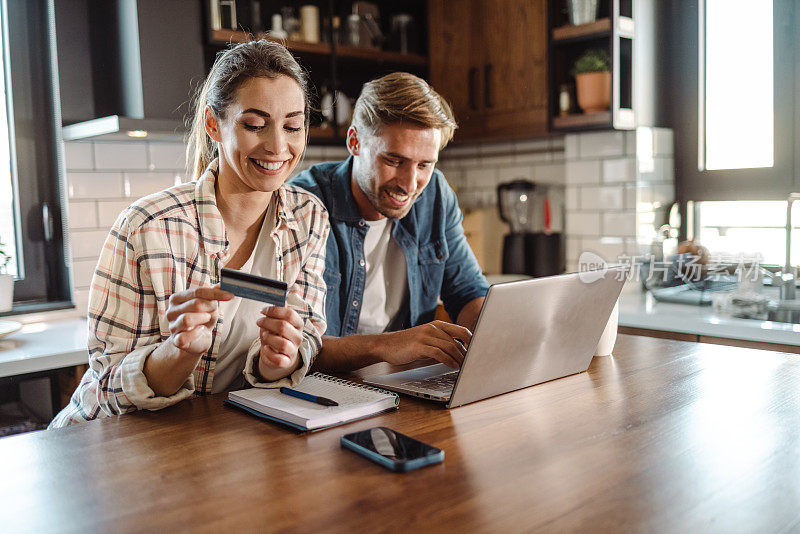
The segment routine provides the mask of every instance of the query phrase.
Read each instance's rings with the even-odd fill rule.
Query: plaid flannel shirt
[[[198,181],[182,184],[138,200],[120,214],[106,239],[91,285],[89,305],[89,367],[72,397],[70,404],[54,418],[52,427],[143,409],[156,410],[172,405],[192,395],[211,393],[217,355],[221,344],[219,333],[224,318],[220,317],[212,332],[212,347],[200,359],[195,369],[177,393],[167,397],[157,396],[149,386],[143,370],[146,359],[170,334],[166,313],[169,297],[178,291],[219,282],[220,270],[228,248],[224,224],[215,200],[216,160]],[[321,336],[325,330],[324,302],[326,287],[323,279],[325,246],[329,228],[327,212],[319,200],[304,190],[284,184],[278,191],[277,222],[271,235],[275,243],[279,275],[288,285],[287,304],[298,312],[305,323],[300,351],[302,365],[288,377],[272,383],[259,383],[253,372],[253,359],[260,349],[260,340],[255,338],[248,352],[244,373],[248,382],[258,387],[294,386],[304,377],[321,346]]]

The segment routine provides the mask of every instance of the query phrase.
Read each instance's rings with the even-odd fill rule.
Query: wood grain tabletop
[[[177,531],[392,532],[783,532],[800,530],[800,355],[621,335],[613,357],[595,358],[589,371],[451,410],[430,402],[402,397],[400,410],[316,433],[299,434],[222,405],[224,394],[192,399],[158,412],[140,412],[55,430],[0,438],[0,528],[5,532],[173,532]],[[339,446],[341,434],[384,425],[445,450],[444,463],[397,475]],[[360,376],[385,371],[380,365],[361,371]]]

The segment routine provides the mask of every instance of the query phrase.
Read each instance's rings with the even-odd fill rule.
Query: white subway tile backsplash
[[[68,203],[68,221],[70,229],[81,228],[96,228],[98,225],[98,218],[96,201],[72,201]]]
[[[130,200],[113,201],[109,200],[98,201],[98,226],[102,228],[110,228],[116,220],[119,214],[131,204]]]
[[[181,174],[174,172],[146,172],[142,173],[134,172],[124,172],[125,182],[125,189],[128,196],[132,198],[139,198],[162,190],[171,187],[181,180]]]
[[[186,167],[186,146],[184,143],[170,142],[159,143],[151,142],[147,144],[149,160],[148,169],[152,171],[157,170],[177,170],[184,171]]]
[[[482,156],[492,156],[498,154],[506,154],[510,153],[514,151],[514,147],[513,143],[506,142],[504,143],[498,143],[484,144],[478,145],[478,153]]]
[[[489,167],[498,167],[515,164],[514,156],[510,155],[497,155],[495,156],[481,156],[480,166],[484,168]]]
[[[568,236],[566,238],[566,257],[567,261],[577,262],[578,259],[583,251],[582,239],[580,237]]]
[[[89,290],[88,288],[86,289],[73,289],[72,294],[72,299],[75,306],[76,311],[84,315],[88,312]]]
[[[67,170],[90,170],[94,169],[93,143],[89,142],[68,141],[64,143],[65,151],[65,164]]]
[[[579,158],[579,134],[566,134],[564,142],[564,152],[566,160],[575,160]]]
[[[600,212],[572,212],[568,211],[566,218],[566,231],[568,235],[579,236],[600,236]]]
[[[636,135],[636,131],[634,130],[624,131],[625,145],[625,154],[631,156],[636,156],[637,152]]]
[[[464,171],[459,169],[451,169],[446,172],[442,171],[448,184],[455,189],[463,188],[465,182],[464,175]]]
[[[602,217],[603,221],[603,227],[602,231],[604,236],[616,236],[635,237],[636,233],[636,211],[625,212],[610,212],[604,213]]]
[[[513,146],[517,152],[536,151],[545,151],[543,152],[551,151],[552,148],[550,140],[546,139],[537,139],[533,140],[528,140],[516,141]]]
[[[636,209],[636,194],[637,190],[634,184],[626,184],[624,192],[624,207],[627,209]]]
[[[675,197],[674,184],[657,184],[653,186],[653,202],[659,202],[663,205],[674,201]]]
[[[73,268],[72,269],[73,287],[77,289],[86,289],[90,286],[92,277],[98,260],[96,258],[92,260],[84,260],[74,261],[72,264]]]
[[[581,159],[596,157],[621,156],[625,154],[625,147],[624,132],[611,131],[610,132],[590,133],[581,135],[579,139],[579,151]]]
[[[593,187],[584,187],[580,189],[580,202],[582,209],[591,209],[604,210],[608,209],[615,210],[623,208],[623,190],[619,187]]]
[[[560,163],[564,163],[566,159],[565,156],[565,152],[562,150],[556,150],[549,153],[549,157],[548,161]]]
[[[123,196],[123,184],[122,173],[97,173],[67,172],[68,194],[69,198],[84,198],[88,199],[103,198],[117,198]]]
[[[601,160],[573,161],[567,160],[565,168],[565,176],[567,184],[586,184],[599,183],[601,178]]]
[[[533,167],[533,180],[538,183],[557,184],[566,184],[565,172],[565,163],[551,163],[553,164],[539,165]]]
[[[451,145],[442,150],[440,155],[440,159],[459,158],[457,159],[474,157],[478,156],[480,149],[478,145],[461,145],[455,146]]]
[[[556,152],[565,150],[565,141],[564,137],[554,137],[549,140],[550,142],[550,147],[551,151]]]
[[[672,156],[674,152],[673,141],[673,130],[666,128],[653,128],[654,140],[654,156]]]
[[[608,263],[616,263],[620,261],[621,257],[625,255],[625,244],[623,239],[619,238],[604,238],[597,239],[584,239],[582,244],[585,251],[592,252],[600,256]]]
[[[671,158],[655,158],[655,173],[654,180],[660,182],[674,182],[674,160]]]
[[[571,211],[580,209],[580,195],[581,189],[577,187],[573,186],[568,186],[565,193],[567,198],[565,199],[566,205],[566,209]]]
[[[532,178],[531,167],[527,166],[513,166],[511,167],[502,167],[498,169],[498,183],[503,183],[521,179],[524,180],[531,180]]]
[[[72,249],[72,257],[76,259],[85,259],[92,258],[96,261],[100,254],[104,242],[108,234],[108,230],[105,229],[101,230],[93,230],[89,231],[75,230],[70,233],[70,238]]]
[[[534,164],[539,164],[550,161],[552,158],[552,153],[548,152],[527,152],[525,153],[518,153],[514,155],[513,162],[517,164],[525,164],[529,165]]]
[[[148,170],[146,143],[136,142],[94,142],[95,160],[95,168],[99,170],[129,170],[133,169],[144,170]]]
[[[465,173],[464,180],[464,185],[467,187],[475,187],[477,188],[496,185],[497,181],[497,168],[489,168],[485,169],[481,168],[467,170]]]
[[[612,182],[630,182],[634,181],[636,176],[635,171],[635,158],[619,158],[603,160],[603,181],[607,183]]]

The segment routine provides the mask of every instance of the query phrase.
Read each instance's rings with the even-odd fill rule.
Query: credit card
[[[221,289],[240,297],[267,303],[272,305],[281,307],[285,306],[288,286],[287,283],[269,278],[258,276],[232,269],[221,268]]]

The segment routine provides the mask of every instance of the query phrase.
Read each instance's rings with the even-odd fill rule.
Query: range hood
[[[185,133],[184,121],[194,85],[203,79],[204,71],[201,16],[199,3],[182,0],[59,0],[56,4],[56,22],[64,140],[92,138],[110,140],[143,137],[161,140],[182,140]]]

